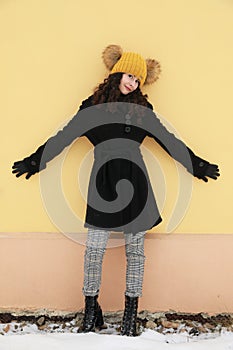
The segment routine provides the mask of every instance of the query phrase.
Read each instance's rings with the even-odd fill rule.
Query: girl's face
[[[120,83],[119,88],[122,94],[126,95],[136,90],[139,85],[139,81],[137,77],[133,75],[128,73],[124,73],[122,76],[121,82]]]

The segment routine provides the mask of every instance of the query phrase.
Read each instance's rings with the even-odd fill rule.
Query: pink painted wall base
[[[233,260],[232,250],[233,242],[233,235],[229,234],[147,234],[145,245],[145,252],[146,258],[143,296],[140,300],[139,310],[162,311],[170,311],[194,313],[204,312],[209,314],[228,313],[233,313],[233,276],[232,272]],[[0,311],[9,310],[42,310],[75,312],[83,308],[82,284],[83,280],[83,258],[85,246],[77,243],[59,233],[1,233],[0,237],[1,241],[0,248],[0,271],[1,281],[0,298],[1,302]],[[104,311],[123,310],[125,283],[125,264],[124,245],[119,247],[107,249],[104,259],[102,282],[99,298]]]

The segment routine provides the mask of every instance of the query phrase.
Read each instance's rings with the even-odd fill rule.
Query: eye
[[[128,74],[129,79],[130,78],[133,78],[133,75],[132,74]]]

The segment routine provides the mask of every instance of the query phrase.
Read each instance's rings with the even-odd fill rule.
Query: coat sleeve
[[[33,168],[38,168],[38,172],[39,171],[45,168],[47,163],[59,154],[78,137],[82,136],[82,124],[79,119],[81,111],[91,106],[92,96],[83,101],[79,108],[77,112],[62,130],[58,131],[56,135],[51,137],[32,154],[26,158],[28,165]]]
[[[190,148],[186,146],[184,142],[177,138],[173,133],[169,132],[165,126],[161,122],[157,116],[153,111],[153,107],[149,102],[148,105],[147,115],[145,119],[146,122],[145,125],[147,136],[152,137],[172,158],[179,162],[194,176],[198,178],[202,178],[206,171],[209,162],[197,156]]]

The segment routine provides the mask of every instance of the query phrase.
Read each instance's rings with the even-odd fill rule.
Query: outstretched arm
[[[12,173],[19,177],[26,173],[26,179],[28,179],[33,175],[38,172],[46,168],[46,164],[55,157],[62,152],[64,148],[71,144],[76,138],[82,136],[82,124],[79,123],[79,112],[84,109],[91,106],[91,97],[82,102],[81,106],[76,114],[67,125],[54,136],[48,139],[46,143],[39,147],[36,152],[25,158],[23,160],[14,162],[12,169]]]
[[[167,130],[156,115],[152,110],[152,106],[150,103],[149,106],[150,110],[148,110],[146,121],[146,128],[148,131],[147,135],[153,138],[156,142],[160,144],[163,149],[172,157],[179,162],[194,176],[208,183],[208,178],[211,178],[215,180],[220,176],[218,165],[209,163],[208,161],[201,158],[194,154],[194,152],[189,148],[180,140],[173,134]]]

